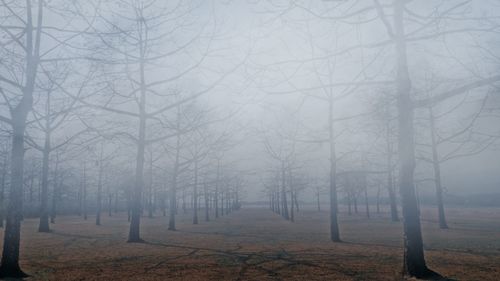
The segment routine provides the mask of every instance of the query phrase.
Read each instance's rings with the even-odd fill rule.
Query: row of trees
[[[295,127],[279,134],[278,140],[290,145],[277,144],[284,152],[269,148],[267,141],[265,146],[270,158],[281,161],[281,166],[275,165],[282,173],[281,180],[269,185],[267,189],[271,208],[288,219],[287,195],[293,203],[294,186],[289,183],[286,188],[285,173],[293,166],[311,167],[309,161],[318,161],[318,155],[310,157],[310,144],[327,144],[327,149],[320,145],[320,150],[329,167],[328,176],[330,199],[331,241],[341,242],[338,219],[338,191],[343,186],[349,204],[356,196],[353,185],[358,185],[363,192],[367,192],[367,179],[372,174],[384,174],[392,221],[398,221],[397,196],[401,203],[404,229],[404,272],[410,276],[431,277],[438,275],[427,267],[424,257],[419,210],[415,188],[416,182],[429,180],[434,183],[440,228],[448,228],[444,209],[441,165],[447,161],[477,154],[491,147],[498,139],[498,132],[487,125],[491,120],[493,107],[491,86],[499,81],[495,51],[489,46],[495,40],[499,26],[496,14],[487,12],[470,1],[433,4],[402,0],[388,1],[375,0],[330,4],[317,4],[294,1],[273,6],[272,11],[281,10],[294,27],[304,30],[301,39],[308,41],[311,55],[297,59],[287,58],[268,64],[269,69],[280,74],[280,83],[269,83],[261,86],[269,95],[300,96],[295,106],[276,106],[286,111],[278,119],[289,120],[303,110],[306,117],[310,114],[307,104],[320,102],[324,108],[321,125],[305,122],[297,132]],[[462,45],[464,38],[474,43],[472,47]],[[296,143],[302,143],[303,151],[296,153]],[[467,52],[475,59],[467,60],[462,55]],[[431,163],[431,174],[427,173],[425,163]],[[444,64],[453,65],[454,69],[443,69]],[[423,163],[416,171],[417,160]],[[280,130],[275,128],[271,124],[268,130]],[[357,105],[351,99],[357,99]],[[493,7],[497,4],[487,3]]]
[[[1,204],[6,203],[6,221],[0,275],[4,277],[24,277],[19,265],[20,224],[39,185],[40,222],[39,231],[47,233],[63,200],[85,217],[91,209],[96,212],[96,224],[100,225],[104,199],[108,197],[108,212],[113,204],[129,211],[130,224],[128,242],[141,242],[140,224],[143,213],[153,216],[156,209],[169,210],[169,230],[176,230],[175,213],[192,205],[194,224],[199,222],[200,200],[204,201],[205,219],[209,219],[211,208],[216,217],[240,206],[241,189],[247,172],[236,169],[233,160],[253,156],[261,164],[269,159],[265,183],[271,209],[292,221],[299,208],[299,197],[307,186],[314,186],[319,203],[322,172],[327,175],[330,209],[330,233],[332,242],[342,242],[338,216],[338,192],[343,187],[350,203],[362,191],[367,199],[368,182],[373,178],[386,188],[393,222],[399,220],[397,204],[400,200],[404,229],[404,271],[410,276],[423,277],[437,275],[425,263],[415,182],[428,179],[417,174],[417,160],[431,163],[441,227],[447,228],[443,202],[442,164],[453,159],[480,153],[494,144],[498,133],[482,126],[498,109],[491,89],[499,82],[498,59],[494,46],[499,26],[494,1],[487,11],[471,1],[425,4],[409,0],[365,1],[279,1],[275,3],[245,3],[260,19],[252,28],[232,29],[216,11],[227,11],[229,5],[196,1],[122,0],[77,2],[36,0],[5,0],[0,3],[0,80],[2,141]],[[248,89],[265,105],[276,103],[286,109],[279,122],[259,115],[262,128],[243,135],[251,141],[254,132],[263,150],[241,152],[240,132],[249,127],[236,125],[244,98],[233,104],[228,97],[235,93],[240,99]],[[239,17],[244,9],[239,6],[229,11]],[[463,46],[464,37],[474,44]]]
[[[5,231],[0,272],[1,277],[25,277],[19,266],[19,251],[21,222],[26,210],[37,205],[32,201],[22,203],[27,184],[30,201],[35,189],[34,184],[39,183],[40,220],[39,232],[50,231],[49,216],[53,221],[63,197],[69,211],[76,210],[86,218],[91,210],[96,212],[96,224],[100,226],[105,192],[108,197],[108,209],[111,214],[111,200],[117,208],[125,203],[130,215],[129,242],[141,242],[140,229],[141,214],[145,208],[151,217],[158,202],[170,201],[169,228],[173,230],[180,197],[184,208],[189,194],[193,201],[194,215],[193,222],[197,223],[201,195],[205,198],[206,219],[209,219],[208,207],[215,208],[215,217],[239,206],[239,192],[242,182],[233,176],[229,178],[219,167],[216,180],[208,173],[215,162],[225,163],[221,155],[227,148],[230,139],[223,130],[211,130],[212,124],[227,121],[233,112],[220,113],[215,109],[199,106],[202,96],[216,89],[240,64],[232,62],[217,68],[207,68],[205,64],[219,54],[213,46],[218,25],[210,15],[199,16],[195,13],[207,7],[202,2],[122,1],[93,2],[29,1],[3,1],[1,5],[1,50],[0,91],[2,95],[2,116],[4,159],[2,173],[2,212],[5,186],[9,185]],[[135,150],[135,165],[130,165],[130,155]],[[32,169],[25,174],[25,164]],[[95,203],[90,205],[91,195]]]

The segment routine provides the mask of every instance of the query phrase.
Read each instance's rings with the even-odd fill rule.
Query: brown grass
[[[362,214],[349,216],[343,214],[341,218],[341,233],[345,243],[333,243],[329,241],[328,212],[303,211],[298,214],[294,224],[265,209],[243,209],[212,222],[204,222],[201,215],[200,225],[192,225],[190,215],[179,215],[178,231],[168,231],[166,217],[142,218],[142,236],[148,242],[143,244],[127,244],[128,223],[124,214],[111,217],[103,216],[102,226],[95,226],[92,216],[86,221],[79,217],[58,217],[57,224],[52,225],[53,233],[36,233],[37,219],[28,219],[23,223],[21,261],[23,269],[33,276],[27,280],[259,280],[400,280],[402,232],[400,223],[391,223],[386,214],[376,215],[368,220]],[[426,257],[430,267],[447,277],[460,280],[500,280],[500,209],[448,209],[450,230],[441,230],[437,228],[434,209],[424,209],[422,213]]]

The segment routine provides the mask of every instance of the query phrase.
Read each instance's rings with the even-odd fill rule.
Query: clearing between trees
[[[142,223],[144,243],[125,243],[128,233],[128,225],[126,213],[115,214],[111,217],[103,216],[101,226],[96,226],[93,217],[86,219],[70,216],[60,216],[52,227],[52,233],[37,233],[38,219],[25,219],[23,223],[21,250],[21,265],[31,276],[28,280],[244,280],[401,280],[402,224],[390,221],[390,215],[387,209],[367,220],[362,213],[349,216],[341,212],[341,231],[344,243],[334,243],[330,242],[328,211],[301,210],[296,216],[293,224],[267,209],[247,207],[216,220],[192,225],[192,215],[179,213],[178,231],[168,231],[168,217],[158,216],[151,219],[144,218]],[[435,217],[436,209],[424,208],[421,212],[426,255],[430,266],[448,278],[460,280],[497,280],[500,273],[500,208],[449,208],[449,229],[439,229]]]

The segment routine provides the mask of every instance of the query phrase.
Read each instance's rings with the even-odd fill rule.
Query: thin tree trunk
[[[115,214],[118,213],[118,192],[115,192],[114,205],[114,212]]]
[[[286,192],[285,173],[285,162],[283,161],[281,161],[281,192],[283,208],[283,212],[282,214],[285,219],[288,220],[290,219],[289,216],[287,200]]]
[[[187,214],[186,197],[186,187],[183,187],[182,192],[182,206],[183,214]]]
[[[219,208],[218,204],[219,192],[220,172],[220,161],[218,158],[217,163],[217,171],[215,187],[214,203],[216,204],[214,205],[215,211],[215,217],[218,218],[219,218]]]
[[[50,221],[53,225],[55,222],[57,210],[57,203],[59,199],[60,194],[63,180],[61,176],[61,178],[60,182],[59,179],[59,155],[60,154],[56,153],[56,161],[54,173],[54,179],[52,197],[52,203],[50,215]]]
[[[82,216],[83,208],[83,180],[81,180],[80,185],[78,191],[77,198],[78,196],[78,208],[77,212],[78,216]]]
[[[276,200],[277,212],[277,214],[281,215],[282,211],[281,213],[282,206],[281,204],[280,195],[279,186],[276,186],[275,196]]]
[[[176,144],[175,159],[173,172],[172,179],[172,183],[170,191],[169,200],[169,225],[168,229],[172,231],[176,231],[176,226],[175,217],[177,209],[176,202],[177,180],[179,168],[180,154],[180,148],[181,144],[180,135],[176,135]],[[178,106],[177,111],[177,117],[176,126],[177,132],[180,132],[180,109]]]
[[[370,213],[369,206],[368,195],[367,186],[365,182],[364,185],[364,190],[365,200],[366,214],[367,218],[370,218]]]
[[[193,224],[198,224],[198,162],[199,161],[195,160],[194,167],[194,177],[193,196],[193,208],[194,212],[193,213]]]
[[[209,221],[210,220],[209,213],[209,195],[207,185],[208,184],[204,183],[204,191],[205,208],[205,221]]]
[[[221,216],[224,216],[224,196],[225,194],[224,190],[221,190]]]
[[[439,227],[442,229],[447,229],[448,227],[446,220],[443,199],[443,190],[441,180],[440,162],[437,147],[436,132],[434,116],[432,109],[430,106],[429,111],[431,137],[432,155],[432,160],[434,172],[434,177],[436,193],[436,201],[438,209]]]
[[[301,211],[300,210],[298,200],[298,193],[296,190],[294,193],[294,198],[293,196],[295,204],[297,213]]]
[[[380,214],[380,187],[378,184],[377,189],[376,205],[376,210],[377,214]]]
[[[109,193],[111,194],[108,194],[108,217],[112,217],[112,210],[113,210],[112,206],[113,198],[113,194]]]
[[[336,242],[341,242],[338,221],[338,207],[337,196],[336,173],[336,158],[335,143],[333,123],[334,123],[333,116],[333,97],[331,92],[329,96],[328,107],[328,119],[329,145],[330,153],[329,157],[330,165],[329,177],[330,191],[330,235],[331,241]]]
[[[358,210],[357,205],[358,207],[357,202],[357,194],[355,193],[353,193],[353,197],[354,211],[355,214],[358,214]]]
[[[149,173],[148,194],[148,218],[153,218],[154,207],[153,200],[153,150],[151,146],[150,150],[150,154]]]
[[[101,219],[102,199],[102,186],[103,166],[103,148],[104,144],[102,142],[101,145],[99,160],[98,162],[99,164],[98,178],[97,191],[97,196],[96,217],[96,225],[101,225]]]
[[[351,200],[352,202],[351,197],[351,193],[349,190],[347,193],[346,200],[347,198],[348,208],[348,215],[351,216],[352,214],[352,205]]]
[[[49,163],[50,149],[51,151],[50,142],[50,138],[49,127],[47,127],[45,134],[45,142],[43,150],[42,171],[42,178],[41,201],[40,212],[39,225],[38,232],[50,232],[49,223],[48,196],[49,198],[48,191],[48,181]],[[46,120],[46,126],[49,126],[50,123],[49,114],[47,114]]]
[[[86,177],[86,163],[84,162],[83,178],[83,182],[82,191],[83,192],[82,199],[83,212],[84,220],[87,220],[87,204],[86,200],[87,194]]]
[[[394,222],[398,222],[399,218],[396,200],[396,197],[394,189],[393,171],[392,162],[392,156],[393,148],[392,143],[390,139],[391,136],[390,131],[390,117],[388,114],[386,124],[387,158],[387,162],[386,164],[388,172],[387,175],[387,188],[389,197],[391,216],[391,220]]]

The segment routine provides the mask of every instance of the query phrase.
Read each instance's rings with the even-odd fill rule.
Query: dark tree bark
[[[436,276],[437,274],[429,269],[425,262],[419,212],[415,192],[414,179],[415,161],[414,124],[414,110],[411,97],[411,82],[408,69],[406,43],[404,24],[405,0],[398,0],[394,2],[394,39],[396,51],[397,61],[396,69],[397,73],[397,79],[396,83],[398,111],[398,144],[399,166],[399,186],[401,195],[403,211],[404,247],[404,265],[403,269],[406,274],[419,278]]]
[[[18,122],[20,123],[13,126],[13,135],[11,169],[11,185],[9,205],[7,212],[7,216],[1,265],[0,266],[0,277],[12,277],[16,278],[28,276],[19,268],[20,225],[22,218],[22,200],[23,174],[24,144],[24,138],[25,122]],[[27,111],[25,114],[21,108],[17,113],[20,120],[25,121]],[[22,119],[24,113],[24,120]]]
[[[0,227],[4,226],[4,217],[5,191],[5,185],[7,173],[7,168],[8,170],[7,164],[8,158],[6,154],[2,167],[2,172],[0,182]]]
[[[17,278],[28,276],[21,269],[19,265],[20,229],[22,217],[23,186],[24,172],[24,139],[27,115],[32,110],[34,89],[39,61],[40,40],[42,32],[42,22],[44,1],[38,1],[37,29],[33,25],[32,9],[30,0],[26,0],[26,4],[27,16],[25,29],[26,49],[26,66],[25,73],[26,79],[24,87],[22,87],[22,97],[17,105],[11,109],[12,135],[11,160],[11,180],[6,225],[4,232],[4,239],[1,263],[0,264],[0,278],[6,278],[10,277]]]

